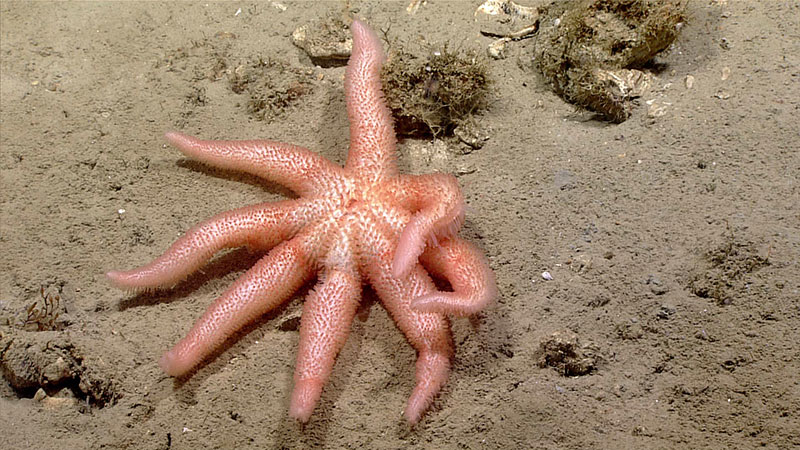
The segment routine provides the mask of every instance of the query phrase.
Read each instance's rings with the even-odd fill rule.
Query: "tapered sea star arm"
[[[345,235],[336,246],[342,247],[334,250],[336,258],[330,258],[325,262],[326,268],[316,289],[310,293],[305,301],[300,327],[300,335],[294,379],[295,384],[290,405],[290,415],[302,422],[307,422],[320,397],[322,390],[330,375],[337,355],[345,343],[357,308],[361,290],[361,280],[353,257],[354,251],[348,243],[349,239]]]
[[[420,311],[427,312],[449,313],[458,316],[464,316],[473,314],[479,311],[497,297],[497,288],[494,274],[489,267],[483,254],[471,244],[457,237],[438,242],[439,245],[430,247],[421,255],[420,259],[424,267],[430,272],[449,281],[454,292],[447,292],[437,291],[412,300],[412,306]]]
[[[464,200],[456,179],[452,175],[436,173],[418,176],[401,175],[396,178],[391,195],[395,196],[397,202],[415,213],[400,235],[394,258],[392,273],[397,277],[405,276],[416,263],[428,242],[436,244],[437,240],[452,237],[457,233],[464,221]]]
[[[268,249],[292,236],[307,220],[309,202],[302,200],[290,200],[281,202],[258,204],[221,213],[195,226],[175,242],[164,254],[145,266],[129,271],[110,271],[106,275],[114,285],[121,288],[134,290],[169,287],[179,282],[198,269],[210,259],[214,253],[222,249],[247,245],[252,248],[263,250]]]
[[[217,167],[245,172],[276,182],[289,188],[301,196],[311,195],[324,192],[330,187],[334,178],[341,177],[342,169],[331,162],[307,149],[294,145],[265,140],[218,141],[202,140],[177,132],[167,132],[164,138],[186,155],[194,159]]]
[[[391,275],[392,265],[392,240],[379,231],[363,232],[363,239],[370,250],[364,254],[369,280],[387,310],[399,328],[418,353],[416,367],[416,385],[409,398],[404,416],[411,425],[415,425],[429,406],[448,378],[450,370],[450,362],[453,355],[453,345],[449,322],[443,314],[421,312],[412,307],[412,300],[436,291],[434,284],[421,265],[415,264],[407,277],[399,279]],[[365,222],[364,229],[379,230]]]
[[[186,374],[213,352],[231,335],[258,317],[276,307],[286,300],[301,286],[311,278],[313,271],[308,259],[309,250],[304,236],[300,235],[289,241],[280,244],[243,275],[211,305],[183,339],[161,357],[159,363],[163,370],[170,376],[181,376]]]
[[[358,20],[354,20],[351,27],[353,34],[353,50],[346,71],[344,84],[350,128],[350,149],[347,160],[346,168],[353,171],[362,179],[370,183],[377,182],[396,173],[395,152],[396,139],[391,114],[386,105],[381,88],[380,72],[385,56],[379,39],[375,33]]]

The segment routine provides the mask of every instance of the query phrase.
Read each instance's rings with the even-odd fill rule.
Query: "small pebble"
[[[47,395],[43,388],[39,388],[34,395],[33,399],[38,402],[40,402],[47,398]]]

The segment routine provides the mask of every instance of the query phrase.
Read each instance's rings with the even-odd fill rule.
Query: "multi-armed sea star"
[[[454,347],[446,314],[467,315],[479,311],[496,296],[495,278],[482,254],[472,245],[456,236],[464,217],[464,201],[455,177],[446,174],[402,175],[397,172],[393,123],[382,95],[379,72],[385,57],[377,36],[363,23],[353,20],[353,52],[346,71],[345,86],[351,143],[344,169],[302,147],[263,140],[241,141],[205,141],[175,132],[166,133],[166,139],[187,156],[217,167],[243,171],[283,184],[299,195],[297,199],[260,204],[225,212],[195,226],[152,263],[130,271],[112,271],[106,275],[118,287],[132,290],[171,287],[205,264],[219,249],[244,246],[269,252],[217,299],[185,337],[162,357],[159,364],[168,375],[179,376],[187,374],[236,331],[291,297],[293,293],[319,273],[317,287],[310,293],[303,308],[294,389],[290,404],[290,415],[304,422],[310,417],[340,349],[345,342],[361,295],[362,282],[371,284],[395,322],[418,353],[416,384],[404,413],[410,424],[416,424],[448,377]],[[453,292],[438,291],[428,273],[449,281]]]

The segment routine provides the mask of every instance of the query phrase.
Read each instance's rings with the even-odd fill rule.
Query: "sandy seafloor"
[[[5,367],[20,363],[8,348],[28,350],[27,367],[56,353],[69,373],[65,391],[41,397],[0,382],[0,447],[8,449],[193,448],[537,448],[560,449],[609,448],[788,448],[800,446],[800,8],[795,1],[690,0],[688,22],[669,52],[658,57],[656,83],[628,121],[616,126],[592,119],[554,95],[531,68],[531,41],[515,42],[504,59],[489,61],[493,100],[477,119],[491,135],[483,148],[467,154],[448,151],[452,141],[402,140],[398,148],[401,169],[418,173],[440,170],[457,173],[470,209],[461,235],[485,250],[501,289],[499,301],[473,320],[453,320],[456,354],[450,380],[418,427],[410,429],[400,416],[412,387],[415,355],[378,302],[363,309],[310,422],[304,428],[287,417],[302,293],[280,311],[253,325],[186,382],[176,383],[156,366],[159,355],[182,337],[210,303],[259,257],[242,250],[228,253],[170,292],[136,296],[109,287],[102,273],[147,263],[196,222],[233,207],[286,197],[286,189],[190,162],[164,144],[163,132],[175,129],[209,138],[269,138],[304,145],[339,163],[347,156],[348,128],[342,87],[344,68],[314,68],[290,39],[295,28],[330,13],[350,12],[393,39],[410,45],[452,43],[483,51],[490,42],[473,15],[480,1],[428,1],[410,16],[406,2],[284,2],[273,2],[0,2],[0,206],[0,331]],[[220,48],[231,65],[261,56],[313,75],[313,90],[270,121],[252,120],[224,71],[210,78],[204,70],[215,67]],[[597,362],[591,374],[571,378],[536,363],[539,345],[555,333],[575,335]],[[729,269],[712,266],[705,254],[724,247],[769,263],[738,272],[722,302],[692,294],[691,281]],[[40,295],[40,287],[61,294],[61,331],[27,332],[11,326]],[[667,107],[659,117],[647,117],[650,101]]]

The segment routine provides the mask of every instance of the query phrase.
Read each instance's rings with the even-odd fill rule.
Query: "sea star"
[[[320,281],[304,302],[290,415],[303,422],[309,419],[338,354],[345,342],[360,299],[362,282],[370,283],[395,322],[417,352],[416,384],[403,414],[410,424],[416,424],[448,377],[454,347],[447,314],[462,316],[478,312],[496,296],[495,278],[479,250],[456,235],[464,220],[464,201],[455,177],[439,173],[416,176],[397,174],[393,121],[382,96],[379,73],[386,56],[375,33],[356,19],[352,23],[353,52],[346,70],[345,89],[350,129],[350,152],[343,168],[304,148],[271,141],[206,141],[175,132],[168,132],[165,139],[187,156],[214,166],[246,172],[283,184],[298,194],[300,198],[273,203],[265,203],[225,212],[195,226],[153,262],[132,271],[109,271],[106,276],[119,288],[134,290],[171,287],[198,269],[220,249],[242,246],[269,252],[231,286],[207,310],[182,340],[162,356],[158,364],[170,376],[186,376],[235,332],[285,301],[318,272]],[[438,291],[428,273],[448,281],[453,291]]]

